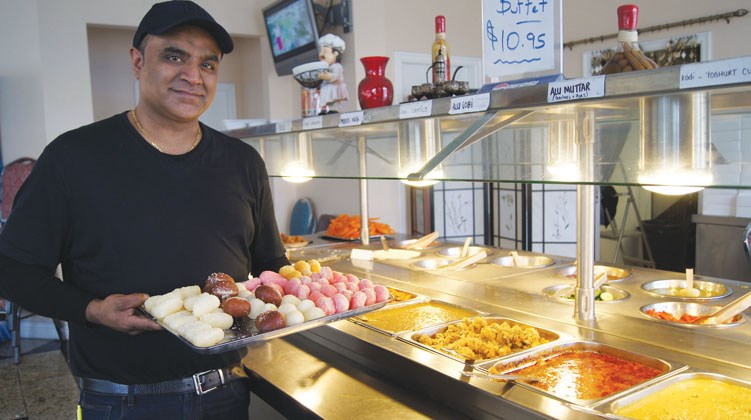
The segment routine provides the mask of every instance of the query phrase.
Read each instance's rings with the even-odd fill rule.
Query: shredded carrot
[[[360,237],[361,220],[359,215],[352,216],[347,214],[341,214],[331,220],[326,232],[327,235],[343,238],[352,239]],[[369,230],[370,236],[393,234],[394,230],[388,224],[377,222],[378,218],[369,218]]]

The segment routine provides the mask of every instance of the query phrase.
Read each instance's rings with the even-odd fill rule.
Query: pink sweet
[[[295,278],[293,278],[288,281],[284,286],[285,295],[286,294],[291,294],[296,295],[296,293],[299,288],[302,284],[302,280]]]
[[[360,290],[358,283],[354,282],[351,282],[347,283],[347,288],[352,291],[355,292]]]
[[[349,282],[358,282],[361,280],[355,275],[350,273],[346,275],[348,283]]]
[[[313,300],[311,301],[316,302],[320,297],[325,296],[319,291],[312,291],[309,296],[308,299]]]
[[[345,312],[349,310],[350,303],[348,298],[342,294],[337,293],[332,297],[335,307],[336,313],[340,313]]]
[[[341,292],[345,290],[349,290],[347,288],[347,284],[342,282],[338,282],[340,283],[333,283],[333,286],[338,290],[336,291]]]
[[[339,293],[341,294],[348,298],[348,300],[351,300],[352,295],[353,297],[354,292],[350,290],[346,289],[347,290],[343,290]]]
[[[259,276],[261,280],[262,284],[277,284],[281,286],[285,286],[287,279],[276,272],[268,270],[262,272]]]
[[[365,302],[365,306],[368,306],[373,304],[376,303],[376,296],[375,292],[373,288],[367,288],[365,289],[361,289],[361,293],[362,292],[366,294],[367,298]]]
[[[373,288],[373,284],[370,280],[366,279],[362,279],[364,280],[360,280],[358,284],[360,289],[371,288]]]
[[[271,283],[267,285],[275,289],[279,292],[280,296],[284,296],[285,294],[284,290],[282,286],[278,284]]]
[[[303,300],[308,298],[311,292],[310,288],[305,284],[303,284],[298,287],[297,293],[295,294],[299,299]]]
[[[336,309],[334,301],[331,297],[322,296],[315,300],[316,306],[323,310],[326,315],[332,315],[336,313]]]
[[[253,291],[255,290],[257,286],[261,284],[261,279],[256,277],[252,278],[251,278],[244,282],[242,282],[243,286],[249,291]]]
[[[334,278],[330,281],[333,283],[342,282],[346,282],[348,281],[347,277],[339,273],[335,273],[334,276]]]
[[[329,280],[333,280],[334,278],[333,270],[329,267],[327,266],[323,266],[325,267],[321,267],[320,274],[323,277],[328,279]]]
[[[325,284],[327,285],[322,286],[321,291],[322,294],[329,297],[332,297],[338,293],[338,292],[337,288],[329,284]]]
[[[312,274],[311,272],[309,279],[313,281],[314,281],[322,277],[320,273],[314,272]]]
[[[390,294],[388,290],[385,286],[381,285],[375,285],[373,289],[376,295],[376,302],[379,303],[386,301],[390,298]]]
[[[306,276],[302,276],[300,279],[302,283],[303,284],[307,284],[311,282],[312,281],[311,277]]]
[[[350,300],[350,309],[355,309],[364,307],[367,296],[364,292],[360,291],[355,291],[357,292],[354,292]]]
[[[322,288],[322,284],[317,282],[311,281],[311,282],[307,284],[311,291],[312,292],[320,292],[321,288]]]

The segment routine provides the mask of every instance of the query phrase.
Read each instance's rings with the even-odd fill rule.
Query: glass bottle
[[[432,72],[433,84],[438,85],[450,80],[450,58],[449,45],[446,39],[446,20],[444,16],[440,15],[435,17],[435,39],[432,45],[432,56],[433,70]]]
[[[620,6],[617,10],[619,31],[618,36],[619,45],[614,54],[603,67],[599,74],[609,74],[658,68],[657,64],[645,55],[638,44],[638,35],[637,28],[639,9],[636,5],[629,4]]]

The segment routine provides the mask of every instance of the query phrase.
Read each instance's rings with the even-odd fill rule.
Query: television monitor
[[[279,76],[292,74],[292,68],[298,65],[318,60],[317,42],[319,35],[312,0],[280,0],[263,9],[262,11],[276,71]]]

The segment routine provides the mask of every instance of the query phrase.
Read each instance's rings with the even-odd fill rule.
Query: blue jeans
[[[228,382],[224,386],[199,396],[194,392],[180,394],[136,395],[129,401],[129,396],[103,394],[82,390],[80,394],[80,404],[84,420],[149,419],[182,419],[186,420],[221,419],[248,419],[248,413],[250,398],[250,381],[246,377]]]

